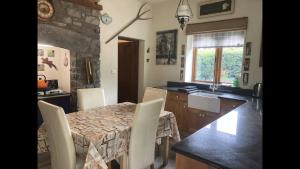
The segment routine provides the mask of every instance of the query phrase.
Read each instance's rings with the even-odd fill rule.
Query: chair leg
[[[151,164],[150,167],[150,169],[154,169],[154,164]]]
[[[112,169],[111,165],[111,161],[107,163],[108,169]]]

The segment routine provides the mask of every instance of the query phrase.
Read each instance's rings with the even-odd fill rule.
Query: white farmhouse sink
[[[196,92],[198,93],[193,93],[188,95],[188,107],[198,109],[207,111],[211,112],[220,113],[220,100],[218,97],[218,95],[210,93]]]

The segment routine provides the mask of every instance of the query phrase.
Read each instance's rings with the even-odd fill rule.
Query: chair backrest
[[[85,89],[77,89],[77,94],[78,110],[85,110],[98,107],[105,106],[106,104],[104,92],[104,89],[102,88],[87,88]]]
[[[159,89],[158,88],[146,87],[143,98],[142,102],[150,101],[151,100],[162,98],[164,101],[162,106],[162,110],[164,110],[165,106],[165,103],[167,95],[167,90]]]
[[[161,108],[163,103],[163,99],[157,99],[147,102],[139,103],[136,108],[132,127],[130,139],[129,150],[129,169],[140,169],[148,167],[154,163],[154,158],[156,134],[159,121],[159,117]]]
[[[75,169],[76,163],[76,158],[75,149],[71,133],[67,119],[66,119],[64,110],[62,108],[46,102],[44,101],[38,101],[38,105],[43,118],[44,122],[47,132],[48,141],[50,149],[51,165],[51,169]]]

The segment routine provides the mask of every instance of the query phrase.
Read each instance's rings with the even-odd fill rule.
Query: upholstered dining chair
[[[167,90],[159,89],[158,88],[146,87],[143,98],[142,102],[144,102],[156,99],[162,98],[164,101],[163,100],[162,111],[163,111],[165,107],[165,103],[167,95]]]
[[[128,159],[128,169],[142,169],[150,166],[153,169],[154,169],[155,148],[156,134],[158,126],[159,120],[160,111],[163,103],[163,99],[162,98],[150,101],[137,104],[134,116],[131,133],[129,146]]]
[[[78,157],[76,159],[75,149],[71,133],[67,119],[66,119],[64,110],[60,107],[43,101],[38,101],[38,105],[42,115],[47,132],[47,136],[50,149],[51,169],[83,169],[83,160]],[[45,155],[38,159],[39,160],[45,160]],[[39,164],[44,162],[38,161]]]
[[[98,107],[105,106],[106,104],[104,90],[103,88],[87,88],[83,89],[77,89],[77,94],[78,110],[85,110]]]

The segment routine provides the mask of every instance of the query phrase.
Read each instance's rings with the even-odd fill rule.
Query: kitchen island
[[[213,168],[238,169],[262,169],[262,101],[261,99],[245,96],[224,93],[220,98],[227,99],[242,100],[246,101],[245,103],[236,108],[202,128],[193,134],[187,137],[180,142],[172,146],[172,150],[176,152],[176,168],[180,169],[180,165],[191,168],[192,163],[199,166],[196,168],[206,168],[204,169]]]

